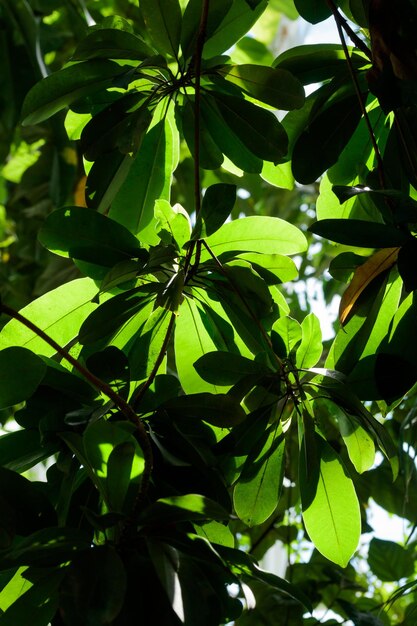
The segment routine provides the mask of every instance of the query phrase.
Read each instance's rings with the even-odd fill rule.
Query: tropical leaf
[[[22,112],[23,123],[27,125],[36,124],[50,117],[75,101],[97,91],[111,86],[116,78],[130,69],[108,60],[95,59],[87,62],[72,65],[49,76],[35,85],[26,97]]]
[[[300,451],[300,488],[304,523],[311,539],[319,551],[330,560],[338,564],[342,567],[346,567],[358,546],[361,530],[361,522],[359,505],[352,481],[348,476],[340,459],[331,446],[320,436],[314,434],[314,439],[317,450],[317,457],[318,467],[310,467],[305,455]],[[302,447],[309,446],[310,441],[305,441]],[[312,475],[317,478],[311,480]]]
[[[359,297],[364,290],[374,278],[391,267],[396,262],[400,248],[385,248],[377,252],[355,270],[353,278],[348,287],[343,294],[339,308],[339,319],[342,325],[344,324]]]

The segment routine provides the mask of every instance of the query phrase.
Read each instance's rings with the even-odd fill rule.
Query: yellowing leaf
[[[352,280],[342,297],[339,309],[339,319],[342,325],[346,322],[348,316],[357,300],[366,287],[380,274],[384,271],[388,269],[396,262],[400,248],[397,247],[393,248],[386,248],[382,249],[373,255],[362,265],[356,269]]]
[[[76,206],[82,207],[86,207],[85,191],[86,187],[86,182],[87,178],[86,176],[82,176],[77,183],[75,188],[74,195],[74,201]]]

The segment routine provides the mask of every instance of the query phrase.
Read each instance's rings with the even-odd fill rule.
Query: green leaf
[[[293,47],[285,51],[277,57],[273,64],[274,66],[291,72],[303,84],[319,83],[332,78],[338,73],[346,69],[346,58],[341,44],[325,44],[321,43]],[[352,66],[356,69],[369,65],[369,60],[357,52],[356,49],[351,48],[349,49]]]
[[[23,125],[36,124],[43,121],[77,100],[97,91],[110,87],[116,78],[131,68],[119,65],[111,61],[98,59],[81,63],[77,63],[48,76],[31,89],[25,99],[22,111]]]
[[[180,6],[178,0],[140,0],[140,8],[148,33],[157,49],[162,53],[171,55],[177,57],[180,42],[181,32],[181,24],[182,18]]]
[[[58,255],[78,259],[107,267],[111,267],[118,263],[140,255],[140,243],[125,227],[111,219],[91,209],[78,207],[65,207],[56,210],[48,216],[41,229],[39,236],[40,242],[48,249]]]
[[[160,542],[151,538],[147,542],[148,550],[157,575],[162,586],[167,595],[170,606],[181,622],[185,624],[185,609],[179,574],[181,564],[179,552],[172,546],[168,544]]]
[[[282,484],[284,465],[285,442],[281,427],[273,423],[268,430],[261,450],[249,455],[243,468],[241,475],[233,493],[234,506],[237,514],[242,521],[249,526],[260,525],[271,516],[277,506]]]
[[[302,184],[309,184],[315,182],[320,175],[327,169],[334,164],[350,139],[360,121],[362,113],[356,95],[347,97],[332,104],[314,118],[297,140],[294,146],[292,156],[292,169],[295,179]]]
[[[283,127],[274,115],[269,111],[263,109],[246,100],[217,92],[213,92],[219,112],[226,124],[245,146],[257,157],[264,160],[279,163],[286,154],[288,149],[288,137]]]
[[[91,549],[91,538],[90,534],[78,529],[51,527],[49,528],[44,528],[26,537],[14,545],[9,549],[0,552],[0,561],[1,567],[7,566],[9,567],[23,565],[48,566],[61,564],[67,562],[74,557],[76,553]]]
[[[214,521],[207,522],[200,524],[195,524],[195,530],[198,535],[207,539],[211,543],[217,544],[228,547],[234,548],[235,542],[234,536],[229,527],[217,521],[213,520]]]
[[[207,353],[198,359],[194,364],[194,366],[201,378],[215,385],[233,385],[237,383],[244,377],[249,375],[253,376],[255,380],[260,377],[272,372],[263,364],[249,359],[238,354],[233,354],[228,352],[224,352],[219,350],[219,351]]]
[[[204,384],[194,368],[194,364],[199,358],[205,354],[216,350],[216,346],[212,338],[211,333],[207,330],[205,322],[206,316],[202,308],[198,306],[194,300],[186,298],[180,308],[175,330],[175,355],[177,371],[182,387],[186,393],[205,391],[217,392],[217,388],[209,383]]]
[[[122,561],[115,548],[108,544],[95,547],[75,558],[66,571],[66,576],[62,584],[60,600],[60,611],[66,624],[70,626],[75,626],[82,623],[103,626],[113,623],[119,614],[124,604],[127,584],[126,572]]]
[[[246,414],[236,399],[229,395],[225,394],[213,394],[204,392],[191,394],[172,399],[163,405],[163,408],[169,412],[174,418],[177,416],[183,419],[200,419],[221,428],[225,428],[232,427],[242,422],[246,418]]]
[[[149,317],[137,337],[135,337],[129,349],[129,360],[132,380],[142,380],[148,377],[154,368],[166,341],[167,335],[171,321],[171,316],[168,310],[163,308],[157,308]]]
[[[157,223],[155,227],[161,240],[166,244],[173,244],[180,253],[185,243],[189,241],[191,233],[190,219],[188,215],[181,205],[177,204],[173,207],[165,200],[156,200],[154,213]]]
[[[156,298],[157,291],[160,286],[156,283],[148,285],[144,285],[119,294],[104,302],[84,320],[79,330],[79,340],[82,345],[93,343],[116,331],[148,305],[152,301]],[[132,337],[129,333],[129,339]]]
[[[197,218],[196,223],[191,238],[196,239],[207,237],[216,232],[222,225],[230,214],[236,201],[236,185],[224,183],[217,183],[207,188],[203,198],[201,210]]]
[[[267,7],[267,0],[261,0],[253,10],[247,3],[246,0],[233,0],[233,3],[229,11],[211,36],[206,41],[203,51],[203,57],[208,58],[213,57],[226,51],[232,46],[251,29],[252,25],[258,20]]]
[[[317,317],[312,313],[305,317],[301,324],[302,336],[301,342],[296,352],[296,357],[295,361],[296,365],[299,369],[307,369],[315,366],[319,360],[323,350],[320,323]]]
[[[298,275],[298,270],[293,260],[281,254],[241,253],[238,258],[249,262],[256,271],[268,285],[283,283],[296,279]]]
[[[339,219],[325,219],[314,223],[309,229],[313,233],[325,238],[347,245],[370,248],[375,248],[396,247],[401,246],[409,241],[409,235],[403,231],[389,225],[362,220],[350,219],[341,220]]]
[[[332,15],[332,11],[328,4],[327,4],[326,0],[294,0],[295,5],[300,15],[306,20],[314,24],[316,24],[326,19]]]
[[[134,436],[134,427],[131,423],[123,422],[114,423],[102,419],[90,424],[87,428],[83,436],[84,452],[91,468],[97,478],[96,482],[100,488],[101,494],[111,511],[120,511],[131,483],[135,484],[139,482],[144,469],[144,461],[143,454]]]
[[[305,460],[305,456],[300,453],[300,488],[304,522],[308,533],[315,546],[324,556],[342,567],[346,567],[350,559],[357,548],[361,531],[361,521],[359,505],[352,481],[348,476],[344,467],[339,457],[333,449],[322,437],[315,435],[315,441],[318,453],[319,467],[307,467]],[[316,474],[316,480],[312,481],[308,478]]]
[[[123,154],[136,154],[139,149],[143,139],[152,120],[152,114],[148,107],[148,102],[142,93],[133,92],[126,95],[94,115],[82,129],[80,146],[85,158],[89,161],[95,161],[103,155],[107,155],[116,149]]]
[[[41,382],[46,372],[46,367],[42,359],[26,348],[20,347],[8,347],[0,351],[0,410],[20,403],[31,397]]]
[[[11,541],[15,534],[25,537],[42,528],[55,525],[57,521],[55,510],[44,492],[39,486],[13,471],[0,467],[0,495],[1,507],[0,512],[1,548],[14,549],[14,545]],[[0,562],[2,554],[5,550],[0,550]]]
[[[291,224],[279,218],[263,216],[250,216],[223,224],[218,231],[205,240],[214,254],[218,257],[223,253],[232,251],[237,253],[248,252],[255,252],[269,254],[279,254],[288,255],[300,253],[306,250],[307,244],[304,234],[297,228]],[[202,262],[208,258],[208,252],[203,249],[201,257]]]
[[[99,28],[89,33],[78,45],[72,57],[73,60],[82,61],[95,58],[108,59],[120,59],[143,60],[156,54],[140,37],[135,34],[126,31],[113,28]]]
[[[51,456],[56,452],[58,447],[55,443],[41,444],[40,435],[38,430],[27,430],[23,430],[0,435],[0,466],[7,468],[16,472],[22,473]]]
[[[184,58],[190,58],[195,52],[196,44],[202,15],[203,5],[203,0],[190,0],[185,9],[182,21],[181,36],[181,47]],[[206,42],[210,38],[222,22],[233,4],[233,0],[210,0],[208,7],[207,21],[205,35]]]
[[[282,316],[273,324],[273,332],[277,334],[283,343],[282,348],[284,349],[279,352],[279,357],[284,358],[289,357],[292,351],[302,339],[302,329],[300,324],[294,319],[288,316]]]
[[[50,291],[23,308],[20,312],[50,336],[64,346],[74,339],[78,333],[78,328],[87,317],[98,306],[91,301],[97,294],[97,286],[90,278],[84,278],[72,281]],[[11,320],[2,330],[0,334],[0,348],[19,345],[45,356],[51,356],[55,355],[55,349],[48,344],[34,332],[15,320]]]
[[[305,99],[304,90],[300,82],[289,72],[285,70],[258,65],[244,64],[239,65],[226,65],[222,69],[217,71],[228,80],[242,88],[247,93],[254,98],[278,109],[287,110],[297,109],[302,107]]]
[[[98,158],[94,163],[88,175],[85,192],[87,205],[101,213],[107,212],[109,208],[124,182],[134,161],[132,156],[123,154],[116,150],[115,150]]]
[[[0,617],[0,622],[1,626],[14,626],[17,624],[24,624],[30,614],[31,626],[48,626],[56,613],[59,603],[58,588],[65,574],[65,569],[54,569],[48,568],[43,575],[33,583],[25,579],[24,574],[28,575],[28,569],[20,577],[20,588],[15,600]]]
[[[161,498],[143,510],[138,519],[139,523],[149,525],[160,525],[162,519],[165,524],[170,525],[174,523],[179,523],[183,521],[227,520],[229,516],[227,512],[216,502],[200,494],[188,494],[186,495],[174,496]]]
[[[162,102],[156,110],[150,127],[125,181],[112,202],[109,216],[122,224],[134,234],[138,234],[141,240],[152,245],[157,245],[159,241],[155,229],[154,206],[157,199],[169,200],[172,174],[177,165],[179,156],[179,142],[178,133],[174,121],[173,110],[171,106],[166,111],[166,103]]]
[[[200,125],[199,142],[199,159],[201,168],[210,170],[219,168],[223,162],[224,158],[222,152],[218,147],[205,124]],[[179,120],[185,140],[192,156],[195,158],[195,103],[191,96],[186,101],[183,106],[176,105],[176,114]]]
[[[203,124],[212,139],[218,147],[221,152],[225,155],[239,168],[249,173],[260,173],[262,170],[262,160],[252,152],[250,148],[246,145],[245,141],[241,139],[225,121],[216,101],[211,95],[208,94],[201,98],[200,107]]]
[[[375,447],[373,439],[369,434],[353,416],[348,414],[343,411],[338,411],[337,416],[338,425],[344,442],[347,448],[349,457],[357,472],[362,473],[370,469],[373,465],[375,461]]]
[[[369,566],[372,571],[380,580],[389,582],[392,581],[398,581],[403,578],[408,578],[414,574],[414,560],[413,553],[400,545],[391,541],[383,540],[377,538],[373,538],[370,543],[369,547],[368,560]]]

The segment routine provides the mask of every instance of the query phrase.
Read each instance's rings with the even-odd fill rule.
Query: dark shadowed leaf
[[[308,84],[320,82],[332,78],[336,73],[346,69],[346,61],[344,52],[341,44],[321,44],[316,44],[297,46],[283,52],[274,62],[274,66],[287,70],[295,76],[304,84]],[[369,64],[369,60],[363,56],[350,50],[351,54],[351,62],[354,68],[359,68]]]
[[[194,394],[190,394],[173,399],[164,404],[163,408],[169,412],[175,419],[176,415],[182,419],[200,419],[216,426],[223,428],[232,427],[244,421],[246,414],[240,405],[232,396],[225,394],[198,393]]]
[[[314,24],[318,23],[328,18],[332,13],[332,11],[328,3],[324,0],[294,0],[295,5],[298,11],[303,18],[308,21]]]
[[[181,36],[181,47],[184,58],[188,58],[194,54],[201,20],[203,4],[203,0],[190,0],[185,9],[182,21]],[[233,4],[233,0],[211,0],[209,3],[206,29],[205,34],[205,38],[207,41],[219,26]]]
[[[214,93],[215,99],[220,113],[224,121],[231,130],[254,155],[261,159],[278,163],[286,155],[288,147],[288,140],[287,135],[283,127],[277,119],[271,112],[260,108],[250,102],[237,97],[219,93]]]
[[[396,581],[411,576],[414,572],[414,562],[413,553],[400,545],[391,541],[374,538],[370,541],[368,558],[369,566],[374,574],[382,581]]]
[[[0,351],[0,410],[15,405],[24,401],[32,395],[41,382],[46,372],[46,366],[42,359],[26,348],[20,347],[10,347]]]
[[[270,105],[278,109],[289,110],[296,109],[302,107],[304,103],[304,90],[300,82],[289,72],[285,70],[258,65],[244,64],[239,65],[227,65],[217,71],[231,82],[242,88],[246,93],[260,101]]]
[[[362,113],[356,95],[336,102],[314,118],[297,140],[294,146],[292,168],[295,179],[302,184],[311,184],[328,168],[334,164],[350,139],[360,120]]]
[[[91,209],[79,207],[67,207],[57,210],[50,214],[42,228],[39,237],[42,244],[54,253],[105,266],[110,268],[117,263],[140,255],[140,245],[136,237],[120,224],[109,218]]]
[[[199,146],[200,152],[199,156],[200,166],[204,169],[216,169],[220,167],[224,158],[222,152],[215,142],[205,125],[201,125],[200,130]],[[184,138],[193,157],[195,157],[195,107],[194,100],[190,97],[180,108],[177,104],[176,114],[179,118]]]
[[[162,520],[166,524],[178,523],[184,521],[217,520],[222,521],[228,519],[229,515],[218,503],[204,496],[197,494],[189,494],[181,496],[173,496],[159,499],[159,500],[145,509],[140,515],[139,520],[141,524],[151,525],[155,524],[159,526]]]
[[[391,248],[401,246],[410,241],[410,236],[406,233],[392,226],[384,224],[362,220],[352,219],[325,219],[314,223],[309,229],[313,233],[325,238],[347,245],[371,248]]]
[[[203,379],[216,385],[234,385],[247,375],[252,375],[256,382],[257,378],[272,372],[263,364],[249,359],[238,354],[219,351],[208,353],[200,358],[195,362],[194,366],[198,373]]]
[[[97,59],[73,65],[51,75],[35,85],[28,94],[25,100],[22,112],[23,123],[27,125],[36,124],[50,117],[60,110],[79,99],[97,91],[111,86],[113,81],[119,76],[131,68],[122,66],[107,60]]]
[[[267,520],[277,507],[282,484],[284,465],[285,441],[282,434],[282,430],[279,424],[272,424],[266,434],[262,448],[254,453],[249,454],[244,466],[238,482],[233,493],[234,506],[237,514],[248,526],[260,525]]]
[[[98,546],[77,556],[68,568],[60,590],[60,604],[65,623],[69,626],[76,626],[83,622],[103,626],[112,623],[119,613],[123,605],[127,583],[125,570],[122,561],[114,548],[108,545]]]
[[[166,53],[171,55],[177,57],[180,42],[181,30],[181,22],[182,18],[180,6],[178,0],[141,0],[140,7],[149,34],[156,48],[162,53]]]
[[[191,238],[196,239],[203,238],[211,235],[219,229],[229,216],[234,206],[236,199],[236,185],[221,183],[217,183],[207,188],[203,198],[201,210],[197,218],[196,223]]]
[[[132,33],[122,30],[106,28],[100,28],[90,33],[80,42],[72,56],[72,60],[82,61],[94,58],[111,59],[126,59],[143,60],[155,54],[155,52],[138,36]]]

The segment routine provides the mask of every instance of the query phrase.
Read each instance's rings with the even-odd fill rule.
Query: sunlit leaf
[[[270,254],[279,254],[290,255],[305,251],[307,243],[304,234],[297,228],[291,224],[279,218],[262,216],[252,216],[225,223],[218,231],[205,240],[214,254],[218,257],[223,253],[231,251],[242,252],[254,252]],[[208,253],[203,248],[201,260],[207,259]]]
[[[300,454],[300,488],[304,523],[311,539],[319,551],[330,560],[345,568],[357,548],[361,531],[361,522],[359,504],[352,481],[348,476],[340,459],[331,446],[321,437],[316,434],[315,439],[319,457],[319,468],[314,468],[306,466],[304,454]],[[307,478],[317,471],[317,479],[312,482]]]
[[[64,346],[77,336],[79,327],[90,313],[97,308],[97,304],[92,302],[98,291],[96,284],[90,278],[82,278],[70,282],[48,292],[22,309],[21,313],[54,339]],[[0,331],[0,348],[17,345],[28,348],[36,353],[51,357],[56,351],[34,332],[16,320],[12,320]]]
[[[299,369],[314,367],[320,358],[323,349],[320,325],[318,318],[312,313],[305,317],[301,324],[302,336],[301,342],[296,352],[296,365]]]
[[[150,127],[143,141],[140,149],[130,169],[125,181],[113,200],[109,214],[111,218],[121,223],[133,233],[139,235],[140,240],[155,246],[159,241],[155,229],[154,206],[156,200],[160,199],[169,200],[172,173],[178,163],[178,133],[173,120],[173,112],[170,106],[166,111],[166,104],[162,103],[155,113]]]

